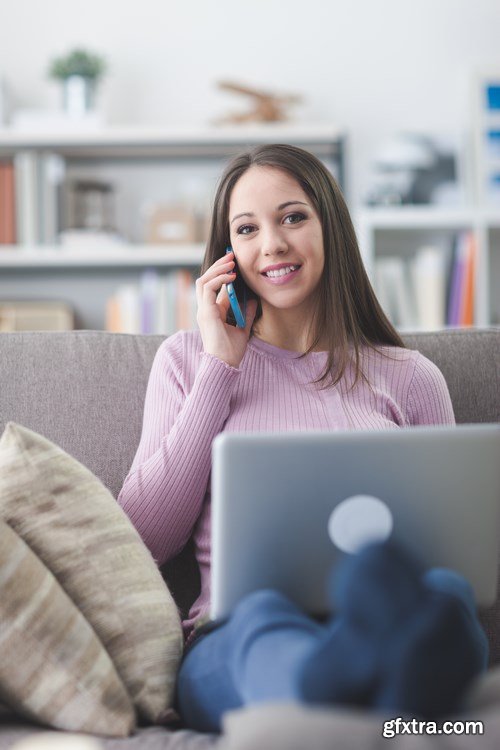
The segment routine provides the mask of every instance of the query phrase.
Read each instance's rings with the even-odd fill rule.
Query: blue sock
[[[475,642],[482,671],[486,671],[488,666],[489,652],[489,645],[487,636],[478,619],[474,595],[471,584],[462,576],[452,570],[444,568],[432,568],[423,575],[424,586],[428,589],[454,596],[462,603],[465,620],[469,623],[471,639]]]
[[[337,614],[317,647],[303,666],[299,676],[301,696],[304,701],[312,703],[329,703],[371,706],[378,690],[386,645],[400,624],[410,617],[424,597],[424,590],[420,580],[422,569],[392,545],[369,545],[356,555],[347,557],[335,573],[331,583],[332,596]]]
[[[439,587],[414,559],[392,543],[371,545],[345,561],[333,583],[333,594],[338,614],[328,628],[322,641],[304,664],[299,675],[300,691],[305,702],[348,704],[401,712],[415,716],[436,717],[449,713],[458,707],[465,690],[484,665],[484,640],[473,607],[467,606],[452,586]]]

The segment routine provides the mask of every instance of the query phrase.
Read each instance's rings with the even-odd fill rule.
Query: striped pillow
[[[63,730],[88,732],[114,736],[127,736],[135,727],[135,712],[127,692],[114,667],[108,654],[86,620],[60,586],[52,574],[19,536],[0,519],[0,684],[3,697],[16,712]]]
[[[150,722],[159,722],[170,716],[177,670],[182,653],[183,639],[178,610],[156,565],[132,524],[110,493],[88,469],[44,437],[10,421],[0,439],[0,515],[26,542],[50,571],[90,624],[109,654],[140,716]]]

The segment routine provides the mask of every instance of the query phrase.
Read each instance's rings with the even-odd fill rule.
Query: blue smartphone
[[[228,314],[227,322],[241,328],[245,328],[245,321],[247,294],[247,289],[246,285],[238,272],[236,261],[234,271],[237,273],[235,281],[226,284],[226,288],[230,302],[231,310]],[[226,254],[232,252],[232,246],[226,247]]]

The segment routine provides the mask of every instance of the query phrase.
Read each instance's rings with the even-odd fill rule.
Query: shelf
[[[374,207],[360,211],[357,216],[360,222],[367,223],[374,228],[389,228],[393,229],[402,228],[458,228],[469,227],[485,217],[485,213],[469,207],[446,208],[422,206],[402,206],[400,207]]]
[[[122,246],[115,248],[104,248],[100,250],[76,249],[72,250],[61,247],[32,247],[0,246],[0,269],[44,268],[105,267],[115,267],[138,268],[148,266],[162,267],[195,266],[201,264],[205,249],[203,244],[179,246],[160,246],[146,245]]]
[[[138,156],[189,157],[219,157],[240,151],[242,147],[260,144],[264,142],[292,142],[298,145],[311,146],[317,154],[339,155],[343,134],[331,124],[320,125],[293,123],[269,123],[263,124],[235,126],[164,128],[136,127],[112,127],[96,130],[63,130],[52,132],[0,129],[0,152],[8,154],[25,149],[33,150],[52,149],[65,157],[134,158]]]
[[[431,206],[397,206],[395,207],[376,207],[363,209],[356,214],[356,219],[359,224],[368,225],[375,229],[458,229],[478,227],[500,226],[500,206],[498,210],[493,207],[485,207],[477,208],[469,206],[448,208]]]
[[[188,274],[175,272],[185,268],[193,272],[201,266],[206,244],[164,245],[145,245],[143,238],[151,236],[143,225],[148,206],[183,203],[186,198],[182,175],[186,174],[186,185],[193,181],[201,195],[207,186],[212,194],[212,181],[222,169],[222,162],[253,146],[272,143],[290,143],[311,151],[331,169],[345,194],[345,135],[331,123],[314,124],[294,122],[231,126],[145,127],[64,128],[52,123],[52,128],[24,130],[0,129],[0,158],[14,162],[15,203],[19,245],[0,246],[0,298],[12,300],[61,300],[72,307],[78,327],[102,329],[106,318],[108,301],[121,289],[142,288],[145,269],[155,268],[161,286],[169,289],[170,282],[187,278]],[[54,237],[75,225],[74,211],[67,185],[76,179],[93,179],[113,183],[117,197],[116,215],[111,222],[126,244],[98,243],[96,237],[86,245],[78,238],[78,244],[56,246]],[[208,216],[203,194],[196,212],[201,225]],[[55,244],[35,245],[44,238]],[[207,232],[200,227],[199,233],[188,235],[201,237]]]
[[[481,116],[481,120],[482,124],[485,129],[500,129],[500,111],[485,110]]]

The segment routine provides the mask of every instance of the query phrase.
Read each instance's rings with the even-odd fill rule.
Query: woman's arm
[[[407,416],[410,425],[452,425],[456,423],[450,395],[444,376],[436,365],[430,360],[418,353],[413,374],[408,391],[407,404]]]
[[[179,552],[187,541],[198,518],[206,492],[211,468],[211,447],[214,437],[222,430],[229,413],[231,395],[240,371],[211,355],[185,346],[186,335],[173,335],[161,345],[155,357],[147,387],[141,440],[130,471],[118,498],[119,503],[132,521],[157,562],[161,564]],[[193,363],[198,365],[192,388],[188,387],[186,374]]]

